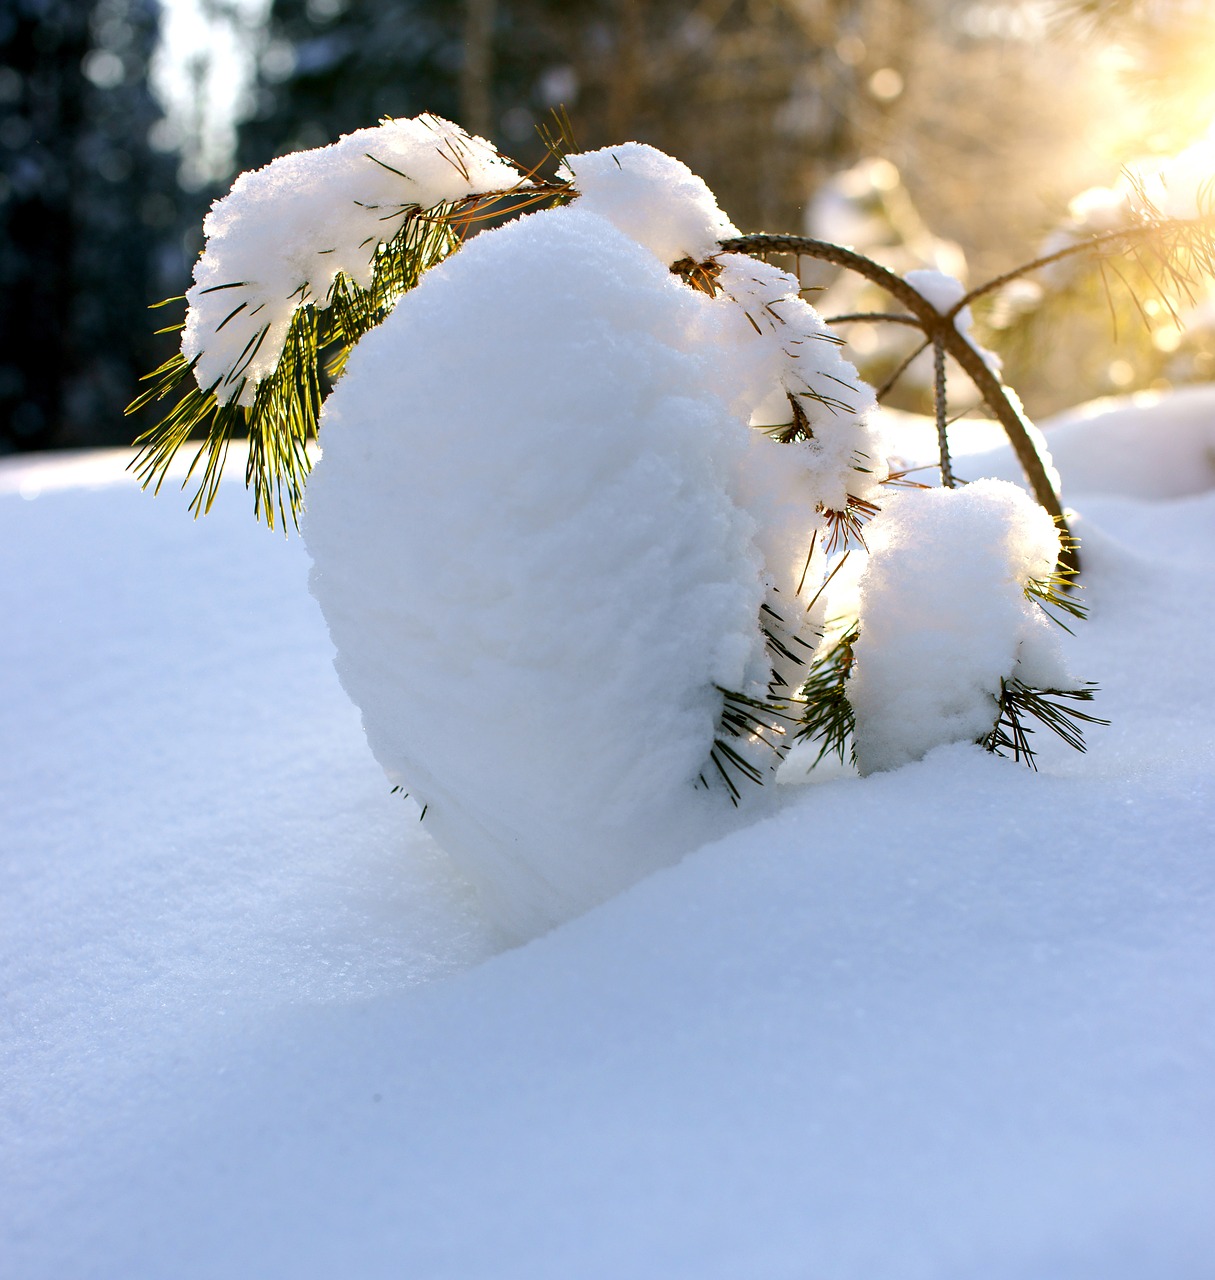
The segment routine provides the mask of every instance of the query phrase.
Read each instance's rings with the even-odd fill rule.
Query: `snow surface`
[[[390,794],[333,671],[302,548],[255,525],[245,495],[225,489],[212,516],[195,524],[171,494],[151,501],[122,476],[123,454],[0,461],[0,656],[4,668],[0,957],[5,1022],[0,1045],[0,1274],[24,1280],[393,1277],[924,1280],[1210,1280],[1215,1249],[1215,877],[1213,866],[1215,491],[1192,468],[1215,418],[1215,394],[1209,390],[1069,421],[1049,433],[1083,537],[1091,621],[1080,629],[1073,664],[1102,687],[1088,756],[1043,744],[1039,774],[960,745],[872,778],[832,775],[781,790],[782,812],[696,851],[598,909],[522,948],[507,951],[435,848],[412,803]]]

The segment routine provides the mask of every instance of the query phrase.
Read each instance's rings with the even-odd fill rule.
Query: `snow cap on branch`
[[[606,219],[631,239],[650,250],[666,267],[685,258],[700,262],[718,252],[718,241],[740,234],[720,208],[709,186],[685,164],[648,145],[632,142],[592,152],[566,156],[561,177],[571,177],[580,194],[580,205]]]
[[[252,404],[257,382],[272,374],[280,359],[292,315],[305,302],[324,309],[339,271],[365,289],[371,283],[378,249],[399,231],[405,212],[516,185],[521,176],[489,143],[436,116],[425,116],[390,121],[348,134],[332,145],[282,156],[261,169],[241,174],[228,194],[214,204],[204,224],[207,244],[195,267],[182,346],[186,359],[197,359],[196,378],[203,390],[215,385],[219,403]]]
[[[1002,480],[982,480],[958,489],[904,490],[889,494],[866,532],[870,556],[860,583],[860,632],[848,697],[855,713],[858,763],[863,773],[896,768],[947,742],[978,740],[992,729],[1003,679],[1014,677],[1039,687],[1070,687],[1056,628],[1024,591],[1029,580],[1048,578],[1056,563],[1061,539],[1051,516],[1018,487]]]
[[[754,367],[750,383],[741,389],[752,398],[743,408],[756,428],[794,427],[800,413],[805,438],[796,437],[781,455],[781,463],[803,477],[806,527],[815,508],[843,512],[850,497],[871,502],[887,476],[886,451],[878,433],[875,394],[840,352],[840,344],[814,309],[801,298],[798,279],[772,265],[741,254],[720,255],[719,301],[736,310],[735,337],[741,360],[750,359]]]
[[[905,273],[905,280],[942,315],[947,315],[966,295],[965,285],[953,276],[935,269],[919,269]],[[973,333],[974,317],[971,307],[967,306],[960,309],[953,317],[954,328],[982,358],[995,377],[1000,378],[1002,374],[1002,360],[996,353],[980,345]]]

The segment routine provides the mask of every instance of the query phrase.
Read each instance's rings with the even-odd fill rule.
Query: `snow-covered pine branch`
[[[185,391],[163,421],[140,437],[136,470],[145,483],[159,486],[175,453],[200,430],[206,434],[191,471],[202,465],[195,510],[208,510],[219,482],[231,436],[248,434],[251,444],[247,481],[254,487],[256,510],[270,524],[297,520],[309,465],[305,445],[315,436],[325,374],[338,375],[355,343],[386,316],[399,297],[457,246],[483,201],[536,199],[537,193],[492,145],[435,116],[425,115],[357,131],[329,146],[282,156],[260,170],[242,174],[205,219],[206,248],[196,263],[178,352],[148,378],[153,384],[130,410]]]
[[[435,117],[394,121],[350,134],[330,146],[283,156],[261,169],[240,175],[227,196],[216,203],[203,224],[207,248],[196,264],[180,346],[201,389],[214,391],[218,402],[253,406],[256,387],[277,368],[293,314],[304,305],[329,308],[339,276],[361,291],[371,290],[378,259],[408,218],[474,195],[516,187],[522,176],[488,144]]]
[[[324,452],[308,482],[304,532],[342,683],[361,709],[370,745],[392,780],[424,804],[428,824],[508,927],[524,936],[577,912],[775,803],[770,779],[799,735],[846,755],[851,737],[862,771],[899,766],[941,743],[968,740],[1021,755],[1027,714],[1079,745],[1056,699],[1091,695],[1069,675],[1039,609],[1064,544],[1053,516],[1014,487],[993,482],[957,489],[893,488],[875,400],[791,275],[752,255],[704,182],[678,161],[637,143],[566,157],[552,179],[525,178],[489,145],[430,117],[390,122],[243,177],[210,216],[179,356],[152,394],[192,381],[186,400],[145,443],[145,474],[159,476],[189,423],[211,422],[204,487],[214,490],[228,434],[244,424],[262,487],[287,476],[286,509],[294,514],[307,464],[303,447],[320,405],[322,352],[341,375],[323,408]],[[963,346],[1004,397],[990,356],[972,343],[959,308],[903,281],[889,286],[934,337]],[[465,240],[466,222],[503,197],[536,210]]]

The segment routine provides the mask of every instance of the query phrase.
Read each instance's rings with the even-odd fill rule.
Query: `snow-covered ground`
[[[960,745],[865,780],[837,772],[786,787],[784,808],[526,946],[506,951],[406,800],[390,793],[335,676],[301,545],[257,526],[237,485],[197,524],[172,493],[153,501],[123,476],[123,452],[0,462],[0,833],[0,1154],[0,1275],[29,1280],[307,1280],[324,1277],[730,1280],[1208,1280],[1215,1275],[1215,671],[1215,392],[1201,390],[1058,424],[1049,437],[1083,536],[1090,622],[1079,629],[1073,664],[1103,687],[1086,757],[1043,743],[1040,774]],[[1007,459],[977,453],[960,475],[999,474]]]

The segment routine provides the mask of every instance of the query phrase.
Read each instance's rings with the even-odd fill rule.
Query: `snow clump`
[[[791,429],[797,438],[779,454],[782,463],[806,476],[808,511],[843,512],[850,498],[871,502],[887,477],[884,445],[878,432],[875,394],[839,352],[840,342],[827,328],[818,313],[801,298],[797,277],[743,254],[722,254],[718,285],[734,306],[735,341],[757,366],[753,379],[763,387],[763,398],[749,410],[750,424],[780,435]]]
[[[343,136],[336,144],[282,156],[261,169],[241,174],[228,194],[214,204],[205,221],[206,248],[195,267],[181,349],[188,360],[196,360],[195,377],[204,391],[214,387],[218,402],[253,405],[257,384],[273,373],[281,357],[293,314],[307,302],[325,309],[339,271],[364,288],[370,285],[379,248],[397,233],[406,212],[517,184],[521,176],[487,141],[435,116],[395,120]]]
[[[698,263],[718,252],[718,242],[740,234],[724,213],[706,182],[681,162],[646,144],[631,143],[566,157],[560,176],[570,178],[579,192],[581,206],[594,212],[651,252],[666,266],[686,258]]]
[[[567,160],[580,195],[572,205],[540,211],[477,237],[425,276],[359,345],[322,415],[324,452],[308,484],[304,534],[315,564],[311,583],[329,624],[342,684],[361,708],[370,745],[387,772],[425,806],[427,826],[480,890],[487,910],[517,937],[529,936],[591,906],[772,804],[768,790],[745,781],[733,797],[713,764],[726,690],[759,701],[795,673],[776,671],[759,618],[778,629],[825,513],[875,489],[886,473],[870,418],[874,400],[787,274],[718,249],[732,229],[706,185],[678,162],[638,143]],[[805,439],[787,445],[749,428],[755,406],[774,389],[804,405]],[[772,745],[747,733],[729,745],[760,776],[780,763]],[[685,257],[705,262],[717,289],[693,290],[669,267]],[[790,609],[785,642],[804,624],[804,609]]]
[[[892,768],[942,742],[980,737],[992,728],[1001,678],[1020,672],[1037,685],[1059,667],[1053,636],[1023,595],[1027,579],[1051,572],[1059,542],[1051,519],[1008,484],[892,500],[875,399],[789,273],[720,247],[736,231],[701,178],[652,147],[634,143],[567,158],[561,176],[573,198],[476,236],[423,277],[355,348],[322,416],[324,451],[307,486],[304,533],[342,684],[360,709],[369,744],[391,780],[416,799],[432,833],[479,890],[489,915],[523,939],[585,910],[777,802],[759,783],[777,772],[789,710],[825,622],[818,596],[839,538],[889,504],[873,525],[851,689],[862,768]],[[209,216],[182,346],[201,384],[243,405],[277,365],[295,308],[327,305],[339,272],[366,288],[380,248],[410,212],[518,185],[521,176],[486,142],[432,117],[386,123],[243,176]],[[912,281],[944,311],[961,297],[961,285],[937,273],[913,273]]]
[[[860,580],[859,637],[847,696],[854,712],[857,759],[862,773],[892,769],[923,757],[932,748],[949,742],[978,740],[992,730],[1003,679],[1014,678],[1037,688],[1076,687],[1064,666],[1057,628],[1025,593],[1027,581],[1048,578],[1057,562],[1061,538],[1051,516],[1018,487],[1003,480],[982,480],[958,489],[905,490],[887,495],[882,510],[866,529],[869,559]]]
[[[390,776],[426,805],[426,825],[481,892],[487,910],[518,937],[533,934],[604,899],[739,820],[724,794],[697,788],[708,761],[725,689],[763,688],[768,669],[756,620],[765,594],[754,519],[736,498],[749,433],[714,386],[729,349],[716,340],[720,307],[681,283],[652,253],[579,203],[534,214],[475,238],[431,272],[355,350],[323,413],[323,453],[309,481],[304,535],[314,562],[312,585],[331,629],[341,681],[362,711],[369,744]]]
[[[965,286],[956,278],[946,273],[932,269],[922,269],[907,272],[904,279],[942,315],[948,315],[962,300],[966,294]],[[974,318],[970,306],[960,308],[953,317],[954,328],[979,355],[995,377],[1002,377],[1002,360],[996,353],[979,344],[973,334]]]

